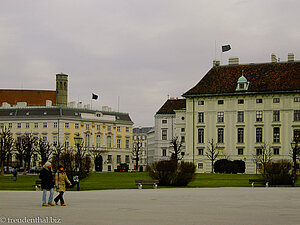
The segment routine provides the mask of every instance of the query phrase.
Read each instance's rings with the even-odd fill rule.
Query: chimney
[[[294,62],[294,53],[288,53],[288,62]]]
[[[239,63],[239,58],[237,57],[230,57],[229,60],[229,65],[238,65]]]
[[[276,63],[277,62],[277,58],[275,54],[273,52],[271,55],[271,61],[272,63]]]
[[[213,60],[213,67],[218,66],[220,66],[220,61],[218,60]]]

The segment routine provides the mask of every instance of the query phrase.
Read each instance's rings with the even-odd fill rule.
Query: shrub
[[[192,163],[184,162],[178,163],[174,160],[169,160],[167,161],[161,161],[153,164],[149,169],[149,175],[154,179],[158,179],[160,183],[160,185],[167,186],[186,186],[194,177],[195,172],[196,168],[194,164]]]
[[[214,165],[214,171],[217,173],[234,173],[232,174],[240,173],[244,173],[245,171],[245,162],[241,160],[237,160],[231,161],[226,159],[222,159],[217,161],[216,161]]]
[[[278,162],[271,162],[267,163],[264,165],[265,173],[263,176],[265,179],[270,181],[271,185],[290,185],[293,183],[291,169],[292,169],[292,165],[290,162],[286,161],[282,161]]]

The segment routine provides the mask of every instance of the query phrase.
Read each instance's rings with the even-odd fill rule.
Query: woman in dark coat
[[[53,177],[51,169],[51,164],[50,162],[46,162],[41,171],[39,177],[41,180],[41,187],[43,191],[42,207],[43,206],[47,206],[49,205],[54,206],[53,201],[54,190],[53,192],[54,184]],[[46,195],[48,189],[50,192],[49,200],[48,201],[48,205],[46,202]]]

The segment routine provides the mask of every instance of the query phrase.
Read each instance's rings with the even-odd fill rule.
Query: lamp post
[[[292,152],[293,168],[292,176],[294,177],[292,177],[293,181],[293,187],[295,184],[296,178],[297,162],[296,163],[297,157],[299,153],[298,138],[293,138],[295,139],[291,142]]]
[[[77,182],[77,191],[79,191],[80,190],[79,185],[79,177],[80,163],[81,165],[80,161],[81,159],[80,160],[81,155],[80,152],[81,154],[80,150],[81,152],[81,146],[83,138],[82,138],[79,134],[74,137],[74,141],[77,148],[76,166],[77,174],[77,175],[74,180],[75,181]]]

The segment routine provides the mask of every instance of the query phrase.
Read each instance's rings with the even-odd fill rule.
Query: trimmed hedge
[[[222,159],[217,161],[216,161],[214,165],[214,169],[215,173],[225,173],[230,174],[245,173],[245,162],[241,160],[237,160],[231,161],[226,159]]]

